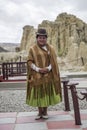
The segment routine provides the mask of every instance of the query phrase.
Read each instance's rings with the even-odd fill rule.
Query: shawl
[[[57,61],[57,57],[55,53],[55,51],[52,45],[46,44],[47,50],[47,51],[41,48],[38,44],[35,44],[30,48],[27,62],[27,89],[32,88],[30,87],[35,87],[37,88],[43,84],[45,85],[46,84],[50,84],[50,83],[54,84],[55,90],[55,91],[58,95],[58,92],[61,96],[61,88],[60,77],[58,65]],[[31,69],[31,64],[33,63],[38,67],[43,68],[49,66],[50,63],[52,67],[52,70],[49,72],[45,74],[42,74]]]

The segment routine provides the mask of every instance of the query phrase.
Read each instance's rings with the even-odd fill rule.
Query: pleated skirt
[[[48,107],[48,106],[57,104],[61,102],[61,98],[60,94],[56,94],[55,89],[53,84],[48,84],[50,85],[42,85],[38,87],[32,87],[30,90],[29,94],[26,99],[26,104],[30,105],[28,106],[39,107]]]

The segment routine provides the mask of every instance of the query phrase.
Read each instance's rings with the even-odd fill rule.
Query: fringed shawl
[[[43,84],[45,85],[49,85],[50,83],[54,84],[54,86],[56,94],[60,94],[61,96],[61,89],[60,76],[58,67],[57,58],[53,47],[51,46],[53,45],[46,44],[47,50],[48,51],[46,51],[40,47],[39,48],[38,44],[36,44],[30,48],[29,53],[29,54],[27,62],[27,93],[29,96],[29,92],[30,88],[35,87],[36,87],[36,89]],[[45,74],[40,74],[40,73],[33,70],[32,70],[30,66],[31,66],[31,63],[33,63],[38,67],[43,68],[49,66],[50,63],[52,67],[52,70],[49,72]]]

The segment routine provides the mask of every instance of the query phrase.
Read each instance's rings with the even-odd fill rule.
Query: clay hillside
[[[87,70],[87,23],[78,18],[74,15],[65,13],[62,13],[58,15],[54,21],[44,20],[40,23],[38,24],[38,28],[42,27],[46,28],[48,35],[48,43],[53,45],[55,49],[55,51],[58,57],[58,60],[60,68],[68,70]],[[26,60],[27,54],[28,56],[28,51],[31,45],[35,43],[36,39],[35,38],[35,34],[37,30],[33,26],[29,25],[27,25],[23,27],[23,32],[20,45],[20,48],[15,48],[20,50],[20,52],[16,52],[16,54],[12,54],[12,56],[10,59],[10,60],[13,59],[13,61],[18,61],[18,60],[21,55],[22,59],[22,60]],[[6,61],[6,56],[5,59]],[[3,55],[2,57],[4,57]],[[9,60],[8,58],[7,60]]]

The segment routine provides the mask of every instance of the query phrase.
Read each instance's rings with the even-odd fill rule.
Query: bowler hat
[[[36,39],[39,35],[43,36],[46,36],[47,38],[47,34],[46,29],[43,29],[42,28],[38,29],[38,31],[36,33]]]

